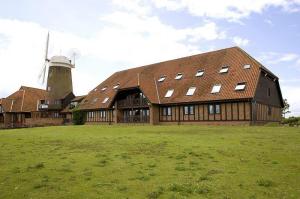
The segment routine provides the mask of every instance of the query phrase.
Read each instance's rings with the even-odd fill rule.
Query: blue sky
[[[279,76],[283,95],[290,102],[292,115],[300,115],[300,23],[300,0],[247,0],[241,1],[235,0],[221,1],[213,0],[207,1],[197,0],[104,0],[100,1],[94,0],[79,1],[63,0],[40,1],[36,0],[14,0],[8,1],[0,0],[0,97],[5,97],[23,85],[45,88],[38,80],[38,76],[42,67],[46,36],[48,29],[50,33],[50,39],[49,56],[60,54],[70,56],[75,51],[77,55],[76,67],[73,71],[74,92],[78,95],[85,94],[115,71],[217,49],[229,47],[238,45]]]

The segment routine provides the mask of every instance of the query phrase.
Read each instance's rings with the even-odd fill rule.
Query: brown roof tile
[[[262,65],[238,47],[233,47],[220,50],[191,56],[163,62],[116,72],[91,91],[89,93],[80,105],[80,109],[93,109],[106,108],[110,107],[117,93],[113,86],[120,82],[120,89],[125,89],[139,87],[151,103],[158,104],[163,104],[189,102],[199,102],[216,100],[241,99],[254,98],[255,90]],[[235,91],[235,85],[240,82],[246,82],[246,89],[243,91]],[[214,84],[222,84],[220,93],[214,94],[210,94]],[[186,96],[186,93],[190,86],[194,86],[197,88],[193,96]],[[228,73],[224,74],[219,74],[221,67],[226,65],[230,67]],[[168,89],[174,89],[173,95],[169,98],[164,97]],[[203,69],[205,74],[201,77],[195,77],[196,72],[200,69]],[[184,74],[181,80],[174,79],[178,72]],[[162,75],[166,75],[166,79],[162,82],[157,81]],[[242,67],[247,64],[251,64],[251,69],[245,69]],[[110,100],[106,103],[101,102],[108,96]],[[100,90],[105,87],[108,87],[105,91]]]
[[[5,112],[29,112],[36,111],[37,109],[38,100],[45,99],[47,95],[46,91],[41,89],[23,86],[21,86],[19,90],[10,95],[6,98],[3,100],[8,102],[5,103],[11,103],[9,109],[7,104],[5,109],[4,107]]]

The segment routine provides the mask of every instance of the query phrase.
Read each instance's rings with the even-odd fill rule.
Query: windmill
[[[44,84],[45,83],[46,71],[48,65],[50,60],[48,58],[49,41],[49,35],[50,35],[48,31],[46,42],[45,54],[44,65],[39,75],[39,79],[42,80],[42,84]]]
[[[48,93],[49,109],[60,109],[59,103],[66,98],[69,94],[73,94],[72,77],[71,69],[75,67],[75,63],[72,63],[71,59],[70,59],[65,56],[54,56],[49,59],[48,57],[49,39],[49,32],[48,32],[46,41],[45,58],[43,67],[39,76],[39,79],[41,79],[43,84],[45,84],[47,68],[48,70],[46,90]],[[74,59],[75,61],[75,56]]]

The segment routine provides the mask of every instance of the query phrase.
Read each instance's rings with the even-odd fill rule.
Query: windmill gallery
[[[86,96],[77,96],[73,95],[72,76],[71,70],[75,67],[75,63],[65,56],[54,56],[48,60],[49,33],[48,33],[45,61],[45,66],[41,75],[44,80],[46,75],[46,64],[48,67],[47,85],[45,90],[25,86],[21,86],[19,90],[4,98],[0,99],[0,128],[8,128],[57,125],[72,124],[72,112],[75,108],[83,112],[85,116],[85,123],[90,124],[143,123],[156,124],[216,124],[243,125],[264,124],[268,122],[279,122],[281,118],[281,110],[283,103],[278,77],[244,51],[238,47],[228,48],[153,64],[116,72],[89,92]]]

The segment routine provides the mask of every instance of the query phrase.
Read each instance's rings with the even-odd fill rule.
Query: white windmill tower
[[[45,60],[43,68],[39,76],[43,83],[45,82],[47,68],[48,66],[48,73],[46,90],[48,91],[48,98],[47,100],[49,103],[48,109],[62,109],[61,103],[61,99],[62,101],[68,94],[73,93],[72,76],[71,69],[75,67],[75,58],[72,64],[72,60],[64,56],[54,56],[49,59],[48,57],[49,39],[49,31],[48,33],[46,43],[45,56]]]

